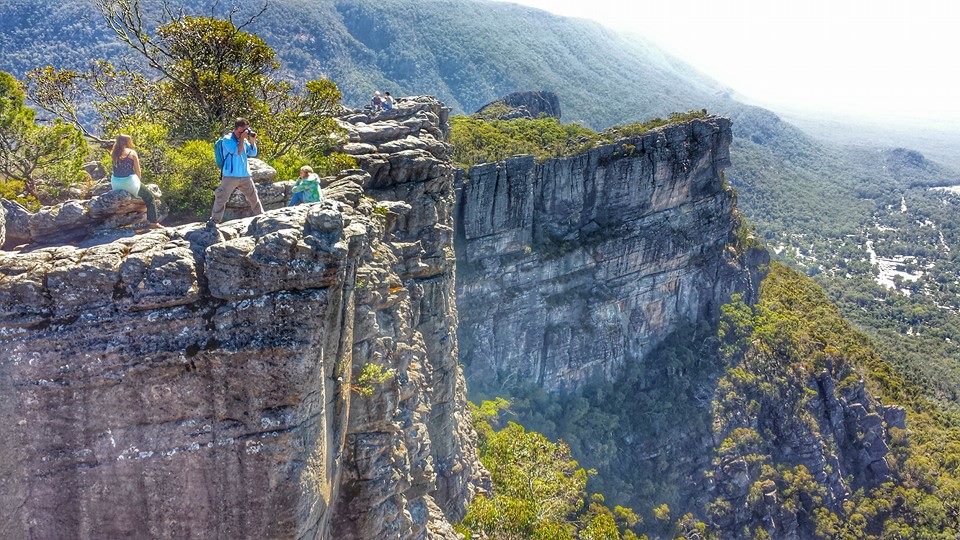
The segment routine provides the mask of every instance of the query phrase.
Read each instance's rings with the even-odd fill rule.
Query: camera
[[[254,137],[257,135],[255,131],[247,127],[246,132],[249,136]]]

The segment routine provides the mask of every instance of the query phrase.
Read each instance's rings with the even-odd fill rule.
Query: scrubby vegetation
[[[890,456],[891,480],[873,489],[855,491],[852,499],[844,503],[841,511],[831,511],[817,502],[823,498],[823,487],[802,471],[770,465],[761,467],[760,483],[767,475],[786,496],[788,491],[798,496],[796,508],[810,518],[817,536],[825,538],[952,538],[960,533],[960,478],[955,463],[960,457],[960,419],[923,396],[914,384],[901,378],[876,350],[870,340],[846,321],[821,288],[812,281],[777,263],[763,284],[761,302],[752,309],[737,301],[725,307],[720,331],[729,368],[719,383],[713,409],[715,427],[734,434],[743,428],[742,410],[789,409],[792,403],[802,404],[804,387],[812,375],[829,369],[841,385],[857,385],[862,376],[872,394],[884,403],[906,407],[908,431],[894,429]],[[802,411],[794,421],[805,422]]]
[[[462,168],[467,169],[476,164],[494,162],[518,155],[533,155],[539,160],[577,155],[597,145],[610,143],[619,139],[641,135],[650,130],[668,125],[708,117],[706,109],[672,114],[665,118],[655,118],[650,120],[616,126],[598,133],[579,124],[573,123],[564,124],[554,117],[544,117],[533,119],[520,118],[509,120],[488,119],[489,115],[457,116],[452,118],[450,140],[453,145],[453,162]]]
[[[386,369],[381,365],[373,363],[367,363],[361,369],[355,380],[350,386],[351,390],[361,396],[371,396],[377,386],[382,384],[394,378],[396,374],[394,369]]]
[[[548,117],[534,119],[486,120],[476,117],[458,116],[451,119],[450,141],[453,145],[453,160],[456,165],[466,169],[475,164],[499,161],[515,155],[530,154],[542,159],[571,155],[582,152],[592,147],[600,139],[595,132],[578,124],[562,124],[556,118]]]

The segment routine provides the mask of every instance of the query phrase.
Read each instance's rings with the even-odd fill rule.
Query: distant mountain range
[[[625,37],[592,22],[555,16],[546,12],[507,3],[467,0],[328,1],[281,0],[270,2],[267,11],[252,28],[277,49],[292,77],[329,76],[340,85],[347,103],[364,103],[375,90],[388,90],[398,95],[426,93],[436,95],[456,110],[470,112],[504,94],[520,89],[543,89],[556,91],[565,107],[565,119],[598,128],[632,119],[666,114],[679,109],[708,107],[724,97],[725,88],[647,42]],[[80,65],[96,57],[119,54],[90,0],[52,5],[32,0],[1,0],[3,18],[0,22],[0,67],[20,74],[40,64]],[[183,3],[199,13],[208,13],[213,3]],[[240,21],[256,2],[245,2],[236,17]]]

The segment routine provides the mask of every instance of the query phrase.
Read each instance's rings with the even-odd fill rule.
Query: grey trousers
[[[256,189],[251,177],[232,177],[224,176],[215,192],[215,198],[211,215],[211,219],[218,223],[222,221],[227,202],[234,191],[238,190],[243,194],[253,211],[254,215],[263,213],[263,208]]]

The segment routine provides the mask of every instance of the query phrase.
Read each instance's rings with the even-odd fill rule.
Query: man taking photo
[[[219,139],[214,147],[214,151],[216,162],[221,172],[221,183],[215,191],[215,198],[211,215],[207,225],[212,227],[221,222],[228,201],[234,190],[239,190],[245,197],[255,215],[263,213],[263,208],[249,170],[248,158],[257,156],[258,152],[255,132],[250,129],[248,120],[237,117],[233,131]]]

